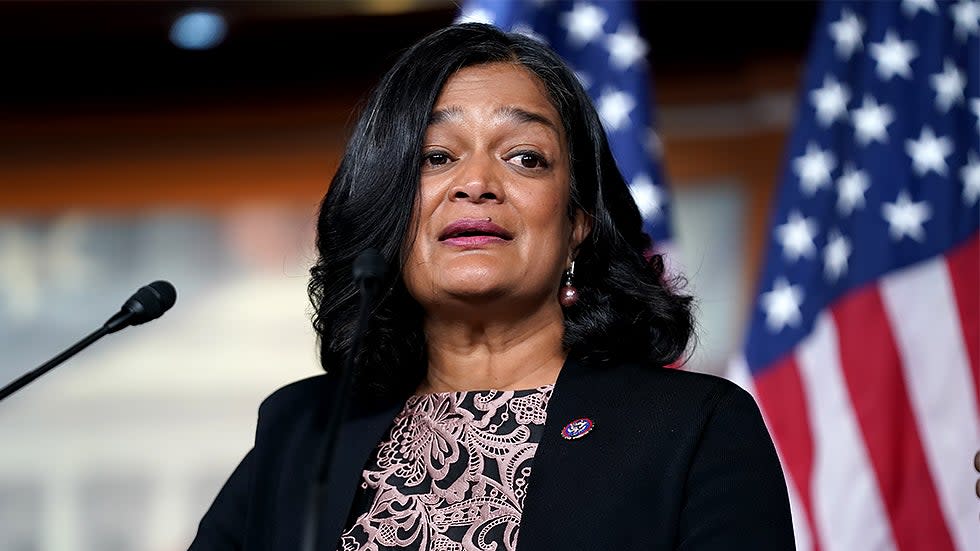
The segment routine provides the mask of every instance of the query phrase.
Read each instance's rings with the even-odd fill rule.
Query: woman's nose
[[[494,173],[492,161],[488,162],[483,161],[471,160],[465,170],[460,173],[458,179],[454,182],[449,191],[449,199],[455,201],[469,201],[474,203],[493,202],[501,202],[504,197],[503,191],[498,178]]]

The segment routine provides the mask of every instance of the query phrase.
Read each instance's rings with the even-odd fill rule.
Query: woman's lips
[[[479,248],[490,245],[507,243],[508,240],[492,235],[476,235],[472,236],[461,236],[448,238],[440,241],[443,244],[454,247],[468,249]]]
[[[512,233],[487,219],[469,218],[463,218],[455,221],[444,228],[439,237],[439,242],[457,248],[470,249],[505,243],[513,239]]]

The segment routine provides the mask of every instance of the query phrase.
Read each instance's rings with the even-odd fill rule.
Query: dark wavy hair
[[[519,65],[541,80],[562,120],[569,147],[571,175],[569,217],[581,208],[592,220],[592,231],[576,252],[575,284],[581,297],[576,305],[565,309],[563,345],[567,353],[593,364],[640,362],[662,367],[681,358],[694,332],[690,297],[677,294],[673,282],[665,281],[662,258],[648,255],[651,240],[642,230],[642,217],[614,160],[595,109],[573,72],[546,46],[524,35],[505,33],[489,25],[469,23],[451,26],[429,35],[407,50],[381,80],[360,114],[342,160],[320,208],[317,229],[318,260],[312,268],[308,292],[314,309],[313,324],[319,339],[321,365],[328,373],[342,368],[351,346],[357,313],[357,291],[351,274],[352,262],[366,247],[379,250],[390,268],[360,353],[356,388],[377,397],[408,396],[423,379],[427,363],[422,308],[407,292],[402,277],[404,258],[413,235],[412,214],[420,179],[421,149],[430,113],[446,80],[464,67],[501,62]]]

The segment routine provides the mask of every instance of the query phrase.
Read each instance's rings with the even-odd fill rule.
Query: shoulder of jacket
[[[298,412],[307,411],[317,402],[323,399],[328,393],[328,379],[326,375],[322,374],[295,381],[278,389],[264,399],[259,408],[259,425],[271,422],[274,423],[284,416],[295,418]]]
[[[631,382],[657,387],[676,392],[695,393],[713,393],[720,392],[725,393],[739,387],[731,381],[722,377],[711,374],[689,371],[677,368],[661,367],[655,367],[631,363],[612,368],[630,371]]]
[[[648,404],[653,396],[675,407],[693,406],[699,409],[711,411],[719,407],[724,408],[730,403],[753,399],[750,394],[733,382],[720,376],[672,368],[647,366],[638,364],[627,364],[613,368],[629,372],[624,381],[631,389],[628,395]]]

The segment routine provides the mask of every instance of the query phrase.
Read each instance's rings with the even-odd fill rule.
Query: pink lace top
[[[345,551],[415,550],[420,551],[514,551],[534,455],[543,432],[547,407],[554,385],[529,390],[452,392],[418,395],[409,398],[363,473],[363,481],[354,501],[348,528],[342,536],[340,550]]]

